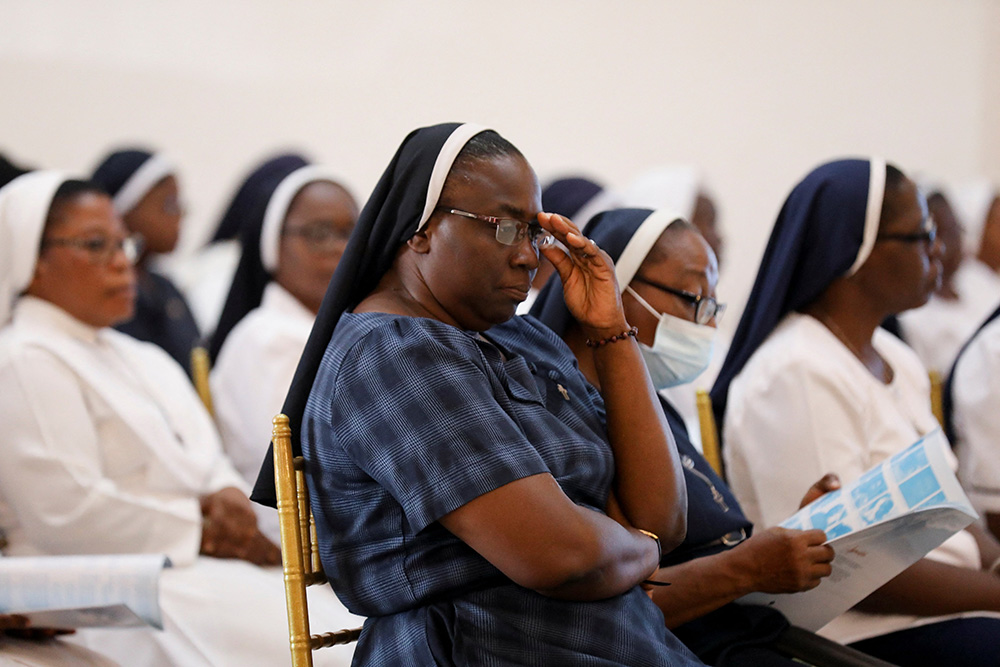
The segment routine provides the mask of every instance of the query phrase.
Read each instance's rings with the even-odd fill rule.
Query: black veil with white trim
[[[399,248],[426,223],[434,209],[451,166],[459,152],[473,136],[489,129],[478,125],[449,123],[417,129],[405,138],[378,182],[361,212],[344,254],[332,278],[296,371],[282,410],[289,418],[292,425],[292,444],[295,455],[301,452],[299,431],[305,407],[321,361],[342,314],[354,307],[373,290],[392,265]],[[251,497],[254,501],[271,506],[276,505],[272,448],[269,448]]]

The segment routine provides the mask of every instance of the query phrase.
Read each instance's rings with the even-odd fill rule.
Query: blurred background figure
[[[12,162],[4,155],[0,153],[0,188],[15,178],[25,173],[29,170]]]
[[[702,175],[695,167],[684,165],[673,165],[654,168],[641,174],[621,191],[622,207],[671,210],[694,225],[713,251],[720,274],[723,270],[725,242],[718,225],[716,205],[705,187]],[[687,384],[666,388],[661,391],[682,416],[693,441],[700,444],[700,426],[697,415],[696,390],[711,388],[728,352],[731,339],[730,329],[719,327],[715,340],[715,347],[711,362],[704,372]]]
[[[622,191],[622,205],[635,208],[666,209],[674,211],[693,224],[709,244],[715,254],[721,270],[724,262],[725,241],[717,223],[717,212],[715,202],[707,190],[702,176],[698,169],[684,165],[658,167],[643,173]]]
[[[959,460],[959,476],[974,507],[981,515],[992,534],[1000,539],[1000,409],[1000,309],[996,309],[959,354],[945,390],[945,414],[948,433]],[[992,571],[1000,573],[1000,559],[991,566]]]
[[[963,245],[963,230],[946,195],[940,186],[932,185],[921,190],[926,193],[928,210],[935,221],[942,248],[941,258],[942,266],[940,285],[925,306],[902,313],[898,316],[899,334],[913,349],[929,371],[936,371],[942,378],[947,376],[961,347],[978,327],[990,309],[1000,297],[1000,291],[992,301],[975,294],[976,290],[968,284],[960,285],[963,267],[971,263],[978,263],[974,256],[967,257]],[[992,281],[984,264],[964,274],[985,273],[988,285]]]
[[[173,252],[178,243],[183,212],[175,166],[166,156],[139,149],[128,149],[113,152],[102,160],[94,172],[92,180],[102,186],[112,198],[115,208],[131,234],[140,236],[143,248],[136,266],[137,287],[138,293],[133,318],[114,326],[119,330],[140,340],[154,343],[169,353],[190,375],[191,351],[200,337],[199,329],[183,296],[171,280],[152,268],[155,258]]]
[[[218,325],[241,255],[241,227],[261,206],[260,197],[266,199],[278,181],[293,170],[308,164],[308,160],[297,152],[278,153],[256,165],[239,183],[229,203],[206,244],[195,252],[180,259],[172,269],[172,275],[186,296],[200,329],[207,340],[211,339]]]
[[[962,233],[963,251],[965,259],[955,278],[957,289],[962,297],[978,304],[981,322],[1000,300],[1000,202],[996,185],[984,179],[946,190]]]
[[[352,195],[323,167],[303,164],[297,157],[268,162],[267,169],[256,171],[236,196],[253,202],[253,208],[244,210],[239,225],[243,252],[218,326],[211,342],[210,353],[216,362],[211,377],[213,400],[225,450],[249,485],[254,483],[268,447],[271,419],[281,408],[328,284],[341,257],[358,215],[358,207]],[[279,541],[277,512],[272,508],[254,504],[262,531],[274,540]]]

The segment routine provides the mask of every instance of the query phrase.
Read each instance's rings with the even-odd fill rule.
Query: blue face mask
[[[716,328],[706,325],[702,325],[667,314],[658,312],[630,287],[626,287],[626,291],[634,297],[639,303],[659,320],[656,330],[652,347],[640,343],[640,348],[654,387],[658,391],[670,387],[692,382],[707,368],[711,360],[716,332]]]

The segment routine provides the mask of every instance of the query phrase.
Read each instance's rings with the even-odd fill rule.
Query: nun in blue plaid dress
[[[701,665],[666,629],[663,617],[645,591],[661,554],[682,542],[686,528],[686,492],[679,458],[622,309],[610,258],[565,218],[541,213],[538,180],[520,152],[495,132],[473,125],[448,124],[419,129],[406,138],[373,192],[331,284],[284,407],[304,456],[324,567],[336,592],[351,611],[368,617],[354,657],[358,665]],[[554,333],[534,319],[514,317],[515,307],[526,297],[542,251],[564,279],[567,305],[590,336],[604,376],[600,395],[579,372],[572,353]],[[253,497],[273,502],[273,472],[266,462]]]

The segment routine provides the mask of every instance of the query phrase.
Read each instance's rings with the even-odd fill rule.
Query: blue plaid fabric
[[[302,439],[323,564],[338,595],[352,612],[369,617],[355,654],[355,665],[701,665],[665,628],[661,613],[639,588],[609,600],[582,603],[554,600],[516,585],[437,522],[440,517],[483,494],[525,476],[549,471],[573,501],[592,508],[604,508],[613,474],[613,457],[605,435],[603,400],[578,371],[572,354],[548,328],[531,318],[516,318],[486,333],[493,343],[433,320],[376,313],[344,313],[326,351],[305,410]]]

